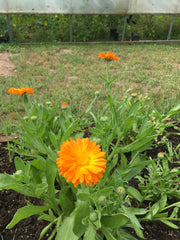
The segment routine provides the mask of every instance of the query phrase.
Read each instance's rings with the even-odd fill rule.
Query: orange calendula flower
[[[64,102],[65,103],[61,103],[63,104],[61,105],[63,109],[67,108],[67,106],[68,104]]]
[[[8,92],[13,94],[17,94],[21,95],[25,93],[32,94],[34,93],[32,92],[34,92],[32,88],[26,88],[22,87],[24,88],[19,88],[17,89],[13,87],[9,89]]]
[[[136,97],[137,95],[138,94],[134,92],[132,93],[131,94],[132,97]]]
[[[120,60],[119,59],[113,52],[107,52],[107,53],[106,55],[103,51],[103,53],[101,53],[97,56],[104,59],[108,61],[116,60]]]
[[[89,140],[89,138],[85,138],[81,139],[79,136],[76,141],[72,138],[64,142],[60,147],[60,151],[57,152],[60,157],[56,159],[57,161],[57,165],[60,171],[60,175],[62,175],[67,178],[67,182],[73,181],[72,182],[76,188],[80,182],[84,185],[88,184],[90,187],[100,181],[99,178],[102,178],[105,171],[106,166],[105,153],[101,151],[100,145],[97,145],[97,143]]]

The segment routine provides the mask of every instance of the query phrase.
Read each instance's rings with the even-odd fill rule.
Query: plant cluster
[[[11,15],[10,20],[12,29],[13,41],[16,42],[42,42],[57,41],[68,42],[70,38],[69,36],[70,16],[68,15],[40,15]],[[73,15],[73,41],[75,42],[79,41],[83,42],[90,41],[98,41],[121,40],[122,36],[124,21],[124,16],[114,15]],[[156,40],[167,39],[167,36],[172,19],[172,15],[133,15],[128,18],[127,28],[126,29],[125,40],[130,40],[132,32],[136,32],[141,40],[151,39]],[[1,15],[0,20],[1,27],[0,34],[0,40],[7,42],[8,40],[8,33],[6,19],[6,15]],[[179,26],[178,16],[177,16],[172,30],[171,39],[179,39],[180,34],[178,30]]]
[[[146,155],[146,151],[152,148],[153,141],[157,142],[157,137],[164,132],[165,128],[173,123],[164,123],[165,119],[180,112],[180,105],[176,106],[168,112],[166,117],[157,112],[148,112],[148,101],[135,93],[117,100],[118,92],[113,96],[112,91],[112,83],[116,80],[110,78],[108,70],[110,63],[119,59],[114,53],[108,52],[97,55],[106,62],[106,76],[102,78],[107,88],[107,103],[98,115],[92,111],[92,107],[101,92],[96,91],[94,98],[84,112],[77,117],[73,116],[70,106],[66,103],[62,103],[60,108],[58,103],[53,107],[50,101],[45,104],[31,104],[29,99],[33,96],[25,92],[18,97],[23,101],[26,113],[25,117],[17,116],[21,124],[20,138],[13,141],[16,145],[15,152],[19,155],[14,158],[16,172],[12,175],[6,174],[0,174],[0,190],[11,189],[25,195],[42,199],[44,203],[42,206],[35,206],[28,202],[26,206],[18,210],[6,228],[10,229],[20,221],[32,215],[39,215],[38,219],[47,220],[47,226],[41,231],[40,240],[52,226],[53,230],[49,239],[68,240],[101,240],[105,239],[110,240],[121,239],[132,240],[137,239],[128,232],[127,228],[134,229],[138,237],[144,239],[141,221],[160,221],[175,229],[179,227],[171,221],[180,221],[178,214],[180,206],[180,190],[178,185],[180,168],[170,169],[168,165],[169,159],[162,153],[158,154],[157,159],[151,159]],[[130,185],[131,179],[137,179],[139,183],[139,188]],[[168,200],[176,196],[177,202],[168,205]],[[89,137],[84,137],[87,127],[89,131]],[[149,202],[148,207],[144,207],[144,201]],[[146,174],[141,174],[146,167]],[[173,210],[169,216],[168,212],[169,209]],[[88,113],[92,118],[87,118]]]

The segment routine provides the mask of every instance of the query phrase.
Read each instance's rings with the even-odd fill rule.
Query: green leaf
[[[160,220],[161,222],[174,229],[179,229],[179,227],[173,223],[167,220]]]
[[[151,135],[153,136],[148,136],[144,138],[135,140],[135,141],[130,144],[123,147],[121,149],[122,152],[129,152],[134,151],[139,149],[146,144],[152,141],[157,135]]]
[[[131,209],[128,208],[123,205],[122,204],[122,209],[126,215],[127,217],[128,218],[129,218],[135,229],[135,225],[137,228],[142,228],[142,227],[139,221]]]
[[[23,207],[17,210],[17,211],[14,216],[12,220],[7,226],[6,228],[9,229],[16,225],[18,222],[33,215],[40,214],[44,211],[49,209],[49,206],[39,206],[29,205],[24,207]]]
[[[88,193],[78,193],[78,195],[77,196],[80,201],[86,201],[90,199],[90,194]]]
[[[136,189],[130,186],[127,188],[127,193],[132,197],[140,202],[144,199],[143,198],[139,191]]]
[[[167,195],[163,193],[159,202],[160,206],[160,209],[164,208],[166,206],[167,202]]]
[[[40,156],[38,156],[38,158],[33,160],[30,162],[32,166],[36,168],[37,169],[44,171],[46,170],[46,160]]]
[[[19,170],[23,170],[21,171],[25,172],[25,166],[24,162],[21,158],[17,157],[15,157],[15,162],[16,170],[18,171]]]
[[[129,116],[125,119],[124,120],[124,125],[122,127],[123,133],[127,134],[125,133],[130,129],[134,122],[134,117],[130,116]]]
[[[26,186],[17,180],[16,179],[14,175],[2,174],[0,174],[0,190],[7,189],[11,189],[15,191],[25,195],[28,196],[33,196],[32,193],[27,186]]]
[[[176,114],[180,113],[180,104],[178,104],[168,112],[167,117],[168,118],[175,114]]]
[[[103,227],[101,229],[103,234],[105,235],[106,239],[107,240],[116,240],[109,230],[105,227],[101,226]]]
[[[0,190],[5,189],[13,189],[14,191],[14,188],[17,188],[22,186],[20,182],[19,184],[19,180],[18,182],[13,175],[5,174],[0,174]]]
[[[141,208],[132,208],[134,207],[130,208],[132,207],[129,208],[127,209],[135,215],[143,215],[147,213],[149,211],[147,209]]]
[[[62,224],[57,232],[57,234],[55,240],[79,240],[79,238],[73,231],[74,219],[74,215],[72,215],[68,217],[64,219],[64,220]]]
[[[173,218],[177,218],[179,210],[178,206],[177,208],[176,206],[173,210],[173,211],[170,216],[171,220]]]
[[[54,183],[57,171],[57,167],[55,163],[48,159],[46,159],[46,175],[48,186],[48,193],[50,196],[50,197],[54,198],[55,194],[55,188]]]
[[[101,219],[102,224],[110,228],[115,228],[123,226],[129,221],[128,217],[125,214],[121,213],[117,213],[119,214],[114,214],[107,216],[102,216]]]
[[[96,230],[94,226],[92,225],[94,224],[89,223],[89,225],[85,233],[83,240],[96,240]]]
[[[39,126],[41,127],[36,130],[37,132],[35,136],[36,139],[41,138],[43,135],[46,129],[46,125],[44,124],[41,126]]]
[[[159,202],[156,202],[150,209],[148,214],[146,215],[145,219],[147,219],[152,220],[153,216],[154,216],[158,213],[160,205]]]
[[[59,141],[58,143],[57,138],[55,134],[51,131],[50,130],[49,135],[51,142],[56,150],[59,148]]]
[[[92,195],[92,198],[96,200],[101,196],[105,196],[105,197],[109,196],[109,194],[113,191],[113,187],[111,186],[106,188],[105,188],[101,190],[99,190]]]
[[[63,187],[61,191],[60,189],[59,199],[60,205],[65,215],[69,215],[73,210],[75,207],[75,206],[72,196],[72,191],[70,187],[68,185],[67,187]]]
[[[74,211],[73,210],[74,218],[74,223],[73,230],[76,235],[80,237],[82,236],[86,229],[86,225],[85,227],[82,223],[83,218],[89,215],[90,211],[89,206],[89,202],[87,201],[77,201],[76,207]]]

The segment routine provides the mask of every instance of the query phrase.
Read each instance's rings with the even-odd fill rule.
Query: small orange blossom
[[[19,88],[17,89],[13,87],[9,89],[8,92],[13,94],[17,94],[21,95],[25,93],[32,94],[34,93],[32,92],[34,92],[32,88],[26,88],[22,87],[24,88]]]
[[[115,60],[119,60],[119,59],[113,52],[109,52],[109,50],[106,55],[104,52],[103,52],[98,55],[98,57],[99,57],[108,61]]]

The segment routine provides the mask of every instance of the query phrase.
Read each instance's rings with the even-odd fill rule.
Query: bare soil
[[[5,77],[12,76],[14,74],[15,66],[13,62],[9,59],[9,53],[7,52],[1,52],[0,55],[0,77]]]
[[[20,208],[26,205],[26,200],[36,205],[41,205],[42,201],[38,199],[34,198],[27,197],[11,190],[0,191],[0,239],[5,240],[38,240],[41,230],[47,225],[47,221],[38,221],[37,216],[33,216],[20,222],[11,229],[7,231],[6,227],[13,217],[14,213]],[[143,231],[144,235],[147,240],[180,240],[180,233],[179,229],[173,229],[160,222],[154,222],[149,221],[145,222],[141,222],[144,229]],[[16,170],[13,162],[9,162],[8,150],[6,148],[7,144],[4,137],[1,135],[0,150],[0,172],[3,173],[13,174]],[[180,135],[174,135],[175,132],[176,134],[178,129],[170,128],[166,130],[170,132],[170,135],[167,137],[172,144],[173,148],[176,148],[180,142]],[[157,154],[162,151],[167,151],[167,147],[164,145],[159,146],[158,148],[155,144],[153,149],[146,154],[150,155],[152,158],[156,158]],[[47,240],[49,235],[49,231],[43,239],[43,240]],[[171,199],[171,203],[177,202],[177,199]],[[132,180],[131,184],[134,186],[137,184]],[[176,160],[176,166],[179,165],[178,159],[174,159]],[[136,236],[132,230],[128,230],[135,236]],[[170,163],[172,168],[174,167],[174,163]],[[177,125],[180,130],[180,123],[177,123]],[[86,137],[90,134],[87,132]],[[175,223],[178,224],[180,228],[180,223]],[[177,133],[180,133],[179,129]]]

